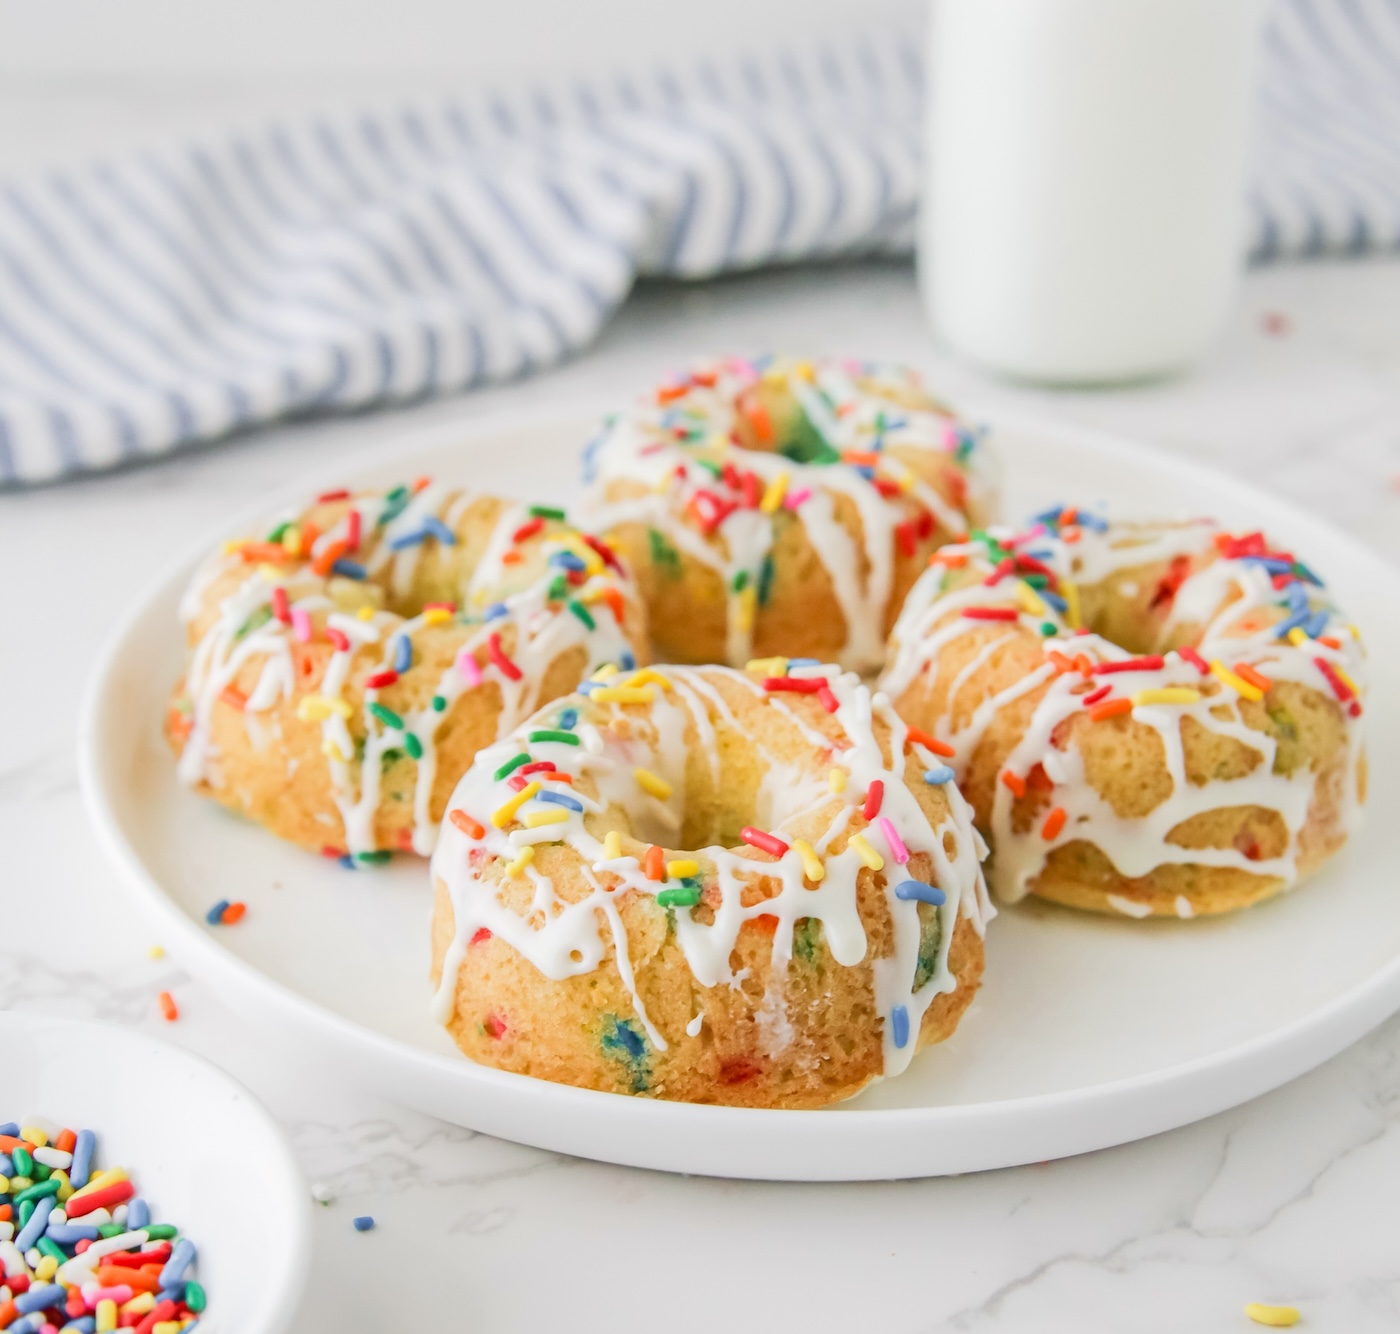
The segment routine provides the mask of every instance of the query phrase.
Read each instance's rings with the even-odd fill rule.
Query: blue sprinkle
[[[45,1232],[49,1215],[54,1209],[57,1200],[52,1196],[46,1196],[36,1202],[34,1210],[25,1226],[14,1238],[14,1245],[22,1253],[32,1247]],[[27,1309],[44,1309],[41,1306]]]
[[[548,562],[550,566],[563,568],[575,572],[583,572],[587,568],[585,562],[573,553],[565,551],[552,553]]]
[[[586,696],[590,695],[593,691],[603,687],[605,682],[599,681],[585,680],[575,687],[575,692]]]
[[[559,805],[580,813],[584,810],[582,803],[572,796],[550,790],[543,790],[536,795],[536,800]]]
[[[561,730],[573,730],[577,724],[578,718],[578,710],[569,708],[562,711],[558,720],[558,725]]]
[[[909,1015],[905,1006],[900,1005],[893,1007],[890,1015],[893,1041],[896,1048],[902,1049],[907,1045],[909,1038]]]
[[[176,1302],[183,1301],[186,1290],[186,1284],[182,1282],[173,1286],[161,1290],[158,1295],[158,1300],[167,1300]]]
[[[0,1177],[8,1178],[17,1174],[14,1172],[12,1159],[0,1152]],[[8,1188],[4,1188],[0,1193],[8,1193]]]
[[[150,1220],[150,1212],[148,1204],[142,1197],[135,1197],[128,1202],[128,1209],[126,1221],[127,1230],[134,1230],[146,1227]]]
[[[483,622],[488,622],[509,615],[509,610],[504,602],[496,602],[487,607],[483,613]]]
[[[1300,578],[1320,588],[1326,588],[1324,582],[1302,562],[1294,561],[1293,568]]]
[[[1309,601],[1306,589],[1302,584],[1296,582],[1289,585],[1286,590],[1291,610],[1296,611],[1306,611],[1309,607]]]
[[[625,671],[632,671],[637,667],[635,656],[630,650],[625,650],[621,653],[619,661],[621,669]]]
[[[801,668],[821,665],[820,659],[811,658],[792,658],[788,660],[789,671],[793,668]]]
[[[1063,504],[1057,504],[1045,510],[1032,516],[1031,523],[1037,523],[1052,524],[1057,523],[1064,509]]]
[[[13,1122],[0,1124],[0,1135],[4,1135],[13,1138],[18,1138],[20,1128],[17,1123]]]
[[[1066,613],[1068,606],[1067,600],[1060,595],[1048,590],[1039,590],[1039,595],[1043,601],[1060,613]]]
[[[388,545],[391,550],[398,551],[423,543],[428,535],[426,527],[390,540]]]
[[[60,1334],[94,1334],[95,1328],[95,1316],[84,1316],[69,1322],[61,1327]],[[184,1326],[184,1330],[193,1330],[194,1324]]]
[[[1329,613],[1325,610],[1318,610],[1309,619],[1304,628],[1307,635],[1311,638],[1315,639],[1325,633],[1329,619]]]
[[[333,573],[353,580],[362,581],[366,579],[367,575],[366,567],[361,563],[343,558],[334,561],[331,568]]]
[[[907,879],[896,886],[895,893],[898,899],[906,901],[911,900],[937,906],[943,905],[946,901],[946,895],[941,889],[923,882]]]
[[[230,905],[228,900],[220,899],[206,913],[206,921],[211,925],[220,925],[223,915]]]
[[[92,1131],[85,1129],[78,1131],[73,1152],[73,1159],[69,1174],[71,1183],[75,1189],[87,1184],[90,1173],[92,1159],[95,1148],[95,1136]]]
[[[424,531],[437,538],[440,543],[450,546],[456,545],[457,541],[456,533],[442,520],[436,516],[429,515],[423,522]]]
[[[185,1273],[196,1258],[196,1250],[194,1244],[187,1238],[181,1238],[175,1245],[170,1257],[158,1275],[158,1282],[162,1288],[169,1287],[181,1281]]]
[[[412,643],[406,635],[400,635],[396,637],[394,652],[394,670],[401,674],[408,671],[412,665],[413,658]]]
[[[854,471],[868,481],[873,480],[875,475],[875,469],[868,465],[856,465]]]
[[[1292,629],[1300,627],[1308,620],[1311,613],[1305,605],[1302,609],[1295,611],[1289,616],[1274,627],[1275,633],[1278,638],[1285,638]]]
[[[1075,517],[1079,526],[1097,532],[1103,532],[1107,530],[1109,524],[1102,517],[1087,513],[1081,512]]]
[[[353,1226],[357,1232],[366,1232],[373,1229],[376,1224],[373,1216],[366,1215],[353,1218]]]
[[[72,1245],[81,1240],[96,1241],[100,1235],[97,1225],[70,1223],[68,1224],[50,1224],[45,1235],[58,1244]]]
[[[927,783],[936,785],[948,783],[954,779],[954,771],[946,765],[941,765],[925,771],[923,776]]]
[[[356,870],[356,865],[353,856],[347,853],[341,856],[337,859],[340,866],[349,870]]]
[[[1293,569],[1293,562],[1275,557],[1249,555],[1238,558],[1245,562],[1259,565],[1271,574],[1291,574]]]

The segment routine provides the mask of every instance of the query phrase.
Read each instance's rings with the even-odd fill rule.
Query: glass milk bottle
[[[1244,256],[1245,169],[1263,0],[932,0],[925,194],[919,241],[920,286],[936,332],[951,349],[1002,375],[1050,383],[1114,382],[1162,374],[1187,366],[1210,346],[1234,300]]]

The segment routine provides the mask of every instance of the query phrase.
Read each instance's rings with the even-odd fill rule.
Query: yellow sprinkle
[[[165,956],[164,948],[160,944],[155,944],[148,948],[148,957],[154,960],[159,960]]]
[[[619,669],[615,663],[605,663],[594,672],[591,679],[595,681],[601,681],[606,680],[617,674]]]
[[[567,822],[569,812],[563,808],[555,806],[551,808],[535,810],[526,813],[523,818],[523,822],[526,828],[534,828]]]
[[[341,748],[334,739],[328,738],[322,744],[322,753],[330,759],[344,763],[347,758]]]
[[[786,676],[788,660],[785,656],[749,660],[745,666],[745,671],[751,674],[767,676]]]
[[[756,613],[757,603],[757,590],[753,583],[748,583],[738,594],[737,622],[741,631],[747,633],[752,629]]]
[[[99,1334],[109,1334],[117,1329],[117,1307],[115,1301],[109,1298],[104,1298],[98,1301],[95,1310],[95,1331]]]
[[[626,704],[631,703],[652,703],[655,698],[655,690],[649,686],[638,687],[624,686],[607,686],[590,692],[589,697],[593,702]]]
[[[597,553],[579,539],[570,535],[561,541],[561,545],[584,562],[586,571],[589,576],[595,576],[602,573],[606,567]]]
[[[373,619],[376,613],[376,609],[373,605],[367,604],[359,608],[356,614],[357,618],[363,622],[367,622]]]
[[[27,1141],[37,1147],[46,1147],[49,1142],[46,1133],[37,1126],[27,1125],[22,1125],[20,1129],[20,1138]]]
[[[526,866],[532,862],[535,854],[534,845],[527,845],[521,848],[515,859],[506,866],[505,875],[509,878],[515,878],[519,876]]]
[[[224,554],[232,554],[239,551],[246,545],[247,539],[231,539],[224,542],[222,546],[222,550]]]
[[[849,845],[854,848],[862,861],[871,870],[878,871],[884,868],[884,859],[862,835],[856,834],[850,837]]]
[[[668,878],[679,879],[697,875],[699,871],[699,863],[692,859],[677,859],[667,862],[666,869]]]
[[[649,794],[663,801],[669,799],[673,790],[672,785],[662,778],[643,768],[635,768],[634,777],[641,788]]]
[[[777,367],[772,367],[764,372],[762,376],[762,382],[766,385],[777,387],[786,386],[788,377],[787,372]]]
[[[350,705],[344,700],[318,695],[310,695],[303,698],[298,705],[297,715],[300,720],[306,722],[316,722],[324,720],[333,714],[337,714],[343,718],[349,719],[352,712]]]
[[[1192,704],[1199,701],[1200,693],[1196,690],[1185,687],[1165,687],[1138,691],[1132,697],[1133,706],[1157,704]]]
[[[1308,642],[1307,637],[1303,630],[1299,627],[1295,626],[1288,631],[1287,637],[1290,643],[1295,647],[1302,647]]]
[[[94,1175],[81,1189],[74,1192],[74,1196],[84,1196],[92,1192],[128,1180],[126,1172],[120,1168],[112,1168]]]
[[[1031,586],[1023,582],[1017,581],[1017,595],[1023,609],[1033,616],[1045,618],[1049,614],[1047,606]]]
[[[634,673],[627,682],[628,686],[638,687],[649,684],[659,685],[663,691],[669,691],[673,689],[672,682],[662,674],[650,668],[644,668]]]
[[[1333,664],[1333,669],[1336,674],[1353,693],[1359,696],[1361,693],[1359,688],[1346,670],[1339,664]]]
[[[1077,584],[1070,580],[1065,579],[1061,581],[1061,590],[1067,604],[1065,616],[1066,623],[1070,629],[1077,629],[1081,627],[1082,623],[1079,592]]]
[[[53,1171],[49,1179],[59,1181],[59,1188],[56,1197],[60,1204],[65,1203],[73,1195],[74,1191],[68,1172],[62,1169]]]
[[[844,791],[847,783],[847,774],[845,770],[834,767],[829,771],[828,782],[830,791],[834,794],[838,794]]]
[[[300,525],[291,525],[284,532],[282,538],[282,547],[290,554],[295,555],[300,551],[301,545],[302,531]]]
[[[794,375],[808,382],[815,381],[815,369],[811,362],[803,360],[794,364],[793,371]]]
[[[616,830],[609,830],[605,836],[603,843],[603,859],[611,861],[620,858],[622,853],[620,832]]]
[[[144,1315],[156,1306],[156,1298],[154,1294],[149,1292],[144,1292],[121,1305],[120,1309],[121,1315]]]
[[[1346,627],[1354,640],[1361,641],[1361,633],[1358,627],[1353,623],[1349,623]]]
[[[151,1334],[179,1334],[185,1327],[180,1321],[172,1320],[170,1321],[158,1321],[151,1328]]]
[[[1244,1312],[1253,1322],[1270,1327],[1290,1327],[1298,1323],[1301,1317],[1299,1311],[1295,1307],[1272,1305],[1257,1303],[1250,1303],[1245,1306]]]
[[[766,487],[760,502],[760,511],[766,514],[773,514],[779,509],[786,493],[790,478],[789,472],[783,471],[775,475],[770,481]]]
[[[897,484],[901,492],[907,494],[913,490],[917,480],[912,471],[905,470],[897,480]]]
[[[1263,692],[1228,669],[1220,661],[1216,660],[1210,664],[1212,673],[1225,684],[1232,688],[1242,697],[1248,700],[1257,701],[1263,699]]]
[[[491,816],[492,824],[498,828],[505,828],[514,818],[521,805],[535,796],[541,789],[541,783],[532,781],[500,806]]]
[[[800,839],[795,839],[791,842],[793,848],[798,854],[803,864],[804,874],[807,879],[818,882],[824,878],[825,872],[824,865],[809,843]]]
[[[258,570],[259,574],[270,582],[276,583],[280,581],[282,576],[281,572],[277,567],[267,563],[259,564]]]
[[[41,1282],[47,1283],[52,1278],[58,1267],[58,1261],[53,1255],[44,1255],[35,1269],[34,1276]]]
[[[433,626],[444,624],[452,619],[452,613],[444,608],[438,607],[425,610],[422,617],[424,625]]]

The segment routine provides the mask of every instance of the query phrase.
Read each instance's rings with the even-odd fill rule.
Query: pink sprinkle
[[[293,608],[290,613],[291,624],[294,636],[299,642],[305,643],[310,641],[312,636],[312,626],[309,614],[304,608]]]
[[[812,494],[810,488],[801,488],[787,494],[784,500],[784,507],[791,511],[796,511]]]
[[[876,822],[884,835],[896,863],[903,865],[909,861],[909,852],[888,817],[881,816]]]
[[[94,1309],[98,1301],[105,1299],[109,1299],[120,1305],[130,1300],[134,1294],[134,1290],[128,1284],[122,1284],[105,1288],[85,1285],[82,1290],[83,1299]]]
[[[470,649],[464,648],[459,653],[456,664],[459,672],[471,687],[475,687],[481,683],[481,674],[480,669]]]

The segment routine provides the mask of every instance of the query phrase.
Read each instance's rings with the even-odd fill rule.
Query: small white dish
[[[909,1071],[828,1112],[783,1112],[688,1105],[581,1090],[488,1069],[464,1059],[429,1016],[429,884],[425,863],[409,860],[371,872],[349,872],[285,844],[180,787],[159,726],[182,665],[184,646],[176,609],[197,552],[142,597],[101,655],[80,723],[80,772],[92,824],[123,885],[158,925],[162,942],[233,1007],[339,1073],[396,1100],[485,1133],[580,1156],[670,1171],[763,1179],[845,1180],[952,1174],[1076,1154],[1171,1129],[1250,1099],[1316,1066],[1400,1008],[1400,854],[1387,822],[1400,800],[1400,696],[1383,677],[1368,709],[1372,815],[1350,847],[1299,891],[1227,918],[1191,922],[1118,920],[1032,903],[1003,911],[988,929],[986,982],[954,1038],[918,1056]],[[1320,571],[1365,633],[1375,662],[1400,661],[1397,571],[1306,511],[1188,461],[1084,430],[998,418],[993,435],[1005,477],[1004,513],[1019,518],[1053,503],[1107,502],[1117,516],[1214,515],[1230,525],[1265,527]],[[577,489],[579,447],[598,418],[583,414],[426,431],[288,488],[207,541],[246,532],[277,505],[335,485],[388,483],[423,472],[542,500],[567,500]],[[219,898],[246,900],[249,913],[237,927],[209,927],[204,913]]]
[[[17,1012],[0,1012],[0,1049],[4,1058],[0,1085],[0,1121],[34,1114],[72,1129],[90,1128],[97,1136],[96,1164],[125,1167],[152,1210],[152,1222],[176,1224],[198,1249],[195,1276],[207,1292],[209,1305],[199,1324],[201,1334],[279,1334],[291,1327],[309,1266],[311,1229],[309,1192],[281,1132],[261,1104],[237,1082],[201,1057],[133,1030]]]

